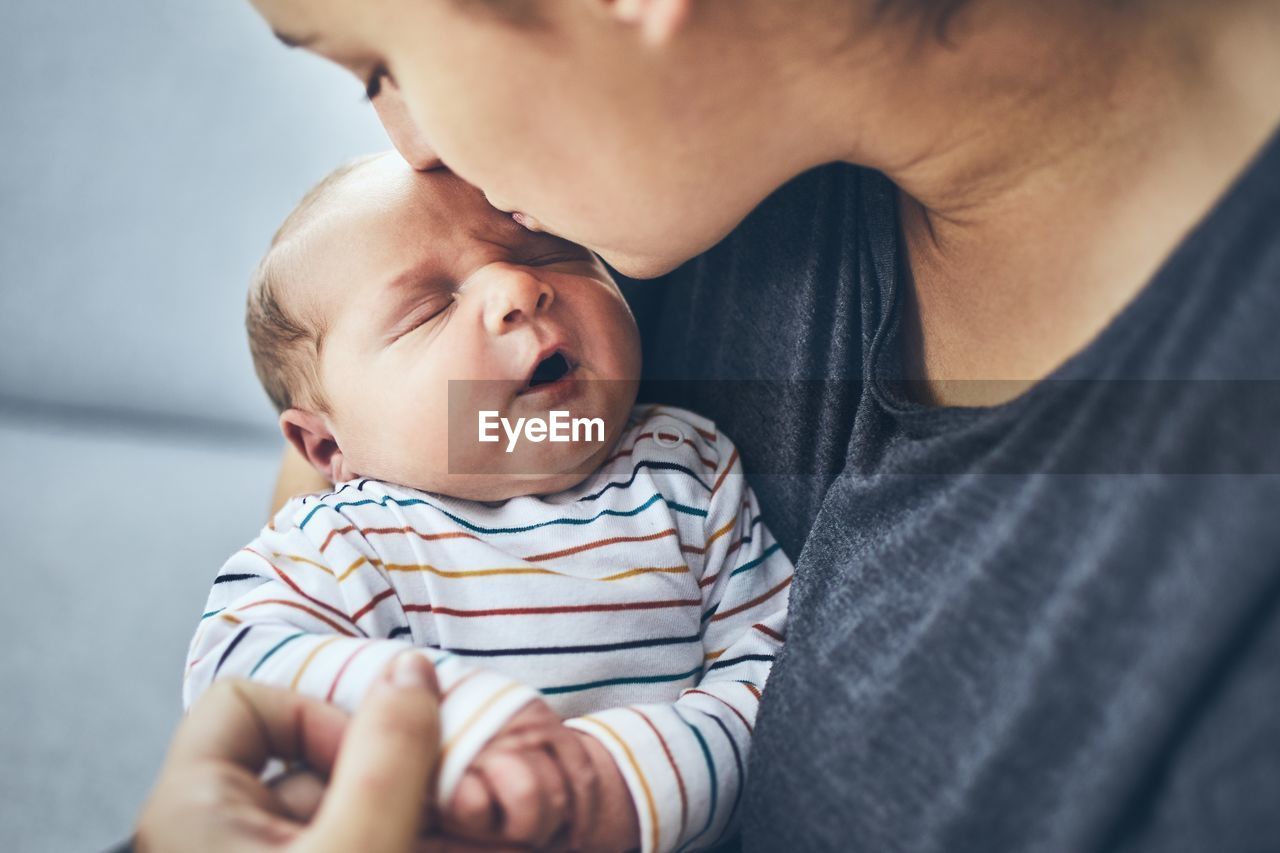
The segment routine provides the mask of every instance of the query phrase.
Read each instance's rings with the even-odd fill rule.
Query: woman
[[[662,393],[713,418],[737,439],[779,540],[798,560],[788,639],[762,706],[743,811],[746,849],[992,850],[1230,850],[1280,837],[1280,717],[1280,685],[1267,668],[1280,649],[1276,452],[1280,355],[1271,338],[1280,312],[1280,141],[1280,3],[1261,0],[1039,4],[1006,0],[450,0],[254,0],[281,38],[342,63],[365,81],[402,152],[420,167],[441,160],[524,223],[588,245],[626,275],[665,278],[638,293],[650,378],[702,380]]]

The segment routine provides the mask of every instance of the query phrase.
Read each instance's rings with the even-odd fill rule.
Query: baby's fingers
[[[498,836],[502,823],[502,817],[498,803],[483,773],[474,765],[466,771],[458,784],[448,810],[442,817],[442,826],[447,832],[469,838],[493,838]]]
[[[482,756],[465,775],[459,785],[443,823],[447,832],[475,840],[496,841],[544,847],[569,819],[568,809],[570,796],[566,789],[566,782],[556,761],[543,749],[517,752],[495,752]]]
[[[581,739],[589,736],[568,730],[565,737],[556,738],[552,747],[552,752],[559,764],[567,785],[570,801],[566,809],[568,823],[564,839],[570,848],[576,850],[583,849],[596,819],[600,798],[600,780],[590,756]]]

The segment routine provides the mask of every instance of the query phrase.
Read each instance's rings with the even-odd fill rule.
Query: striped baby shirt
[[[231,557],[217,575],[189,651],[183,694],[188,706],[218,677],[244,677],[289,688],[353,709],[391,656],[415,646],[435,664],[443,695],[439,796],[447,799],[473,757],[520,707],[540,695],[572,726],[598,739],[616,760],[636,805],[644,851],[708,848],[735,827],[759,697],[784,634],[792,566],[764,525],[734,446],[710,421],[678,408],[637,407],[611,456],[584,483],[556,495],[519,497],[497,504],[472,502],[367,479],[345,483],[331,493],[292,500],[250,545]]]

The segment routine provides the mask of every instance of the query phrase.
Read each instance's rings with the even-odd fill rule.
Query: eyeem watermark
[[[505,433],[507,440],[506,453],[512,453],[521,437],[535,443],[545,442],[564,443],[585,441],[603,442],[605,438],[605,425],[602,418],[572,418],[569,412],[564,410],[549,411],[550,419],[518,417],[514,424],[495,410],[481,410],[478,414],[478,440],[483,443],[496,443],[500,441],[499,428]]]

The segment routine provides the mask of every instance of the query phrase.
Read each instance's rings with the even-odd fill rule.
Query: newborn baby
[[[480,193],[446,172],[416,173],[392,154],[340,168],[312,192],[279,230],[249,294],[248,327],[257,372],[278,410],[284,436],[336,486],[333,492],[294,500],[218,574],[189,651],[184,694],[188,706],[217,678],[244,677],[281,685],[352,709],[393,655],[414,647],[435,664],[442,691],[442,742],[437,798],[445,828],[468,837],[570,849],[639,847],[656,850],[711,846],[734,827],[759,697],[784,634],[791,565],[763,524],[732,443],[711,423],[684,410],[634,407],[641,358],[635,321],[606,269],[588,250],[522,227],[488,205]]]

